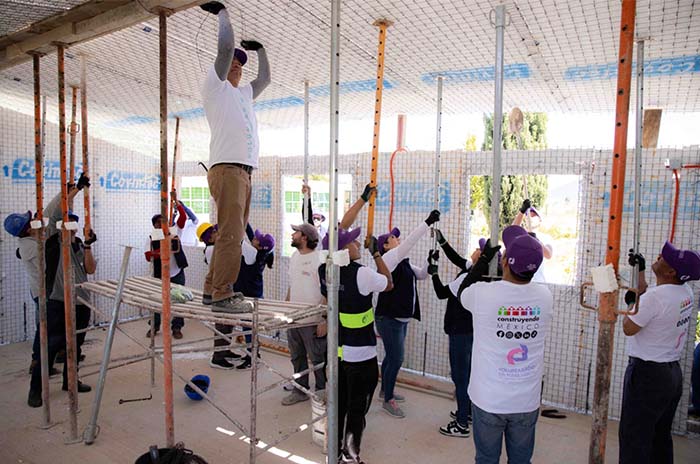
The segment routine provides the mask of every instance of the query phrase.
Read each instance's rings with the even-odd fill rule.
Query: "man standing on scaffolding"
[[[200,5],[203,10],[218,17],[218,47],[216,59],[205,79],[202,91],[204,111],[211,130],[210,153],[210,168],[208,172],[208,184],[217,208],[218,232],[217,242],[205,281],[203,293],[205,297],[211,296],[213,312],[239,313],[252,311],[253,305],[244,299],[243,294],[232,291],[232,285],[237,280],[240,268],[242,250],[241,245],[248,220],[251,197],[251,174],[258,166],[259,144],[253,102],[270,83],[270,72],[266,51],[258,41],[242,41],[241,45],[245,50],[256,51],[258,56],[258,76],[248,84],[240,86],[242,70],[248,59],[246,52],[235,47],[234,35],[227,10],[220,2],[213,1]]]

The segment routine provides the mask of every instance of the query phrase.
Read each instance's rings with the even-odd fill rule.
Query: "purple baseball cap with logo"
[[[234,53],[234,59],[236,59],[243,67],[246,63],[248,58],[246,52],[243,50],[239,48],[235,48]]]
[[[506,248],[505,252],[509,268],[516,274],[520,276],[531,276],[537,271],[543,260],[543,249],[541,243],[535,238],[529,235],[525,229],[520,226],[513,225],[506,228],[501,235]]]
[[[260,231],[256,229],[254,233],[255,237],[258,241],[262,250],[270,250],[274,249],[275,241],[274,237],[270,234],[264,234]]]
[[[358,238],[361,232],[361,228],[360,227],[350,230],[346,230],[338,227],[338,245],[337,249],[341,250]],[[323,238],[322,245],[324,250],[329,250],[329,233]]]
[[[667,240],[661,251],[662,258],[676,271],[678,279],[684,282],[700,279],[700,253],[690,250],[682,250],[677,248]]]
[[[400,236],[400,231],[398,228],[394,227],[389,233],[380,235],[377,240],[379,250],[381,254],[383,254],[387,251],[384,248],[384,246],[390,236],[395,236],[393,237],[399,238]]]

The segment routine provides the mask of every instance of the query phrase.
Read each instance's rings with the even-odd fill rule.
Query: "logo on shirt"
[[[680,309],[683,310],[687,307],[691,306],[692,302],[693,301],[689,298],[688,298],[680,302]]]
[[[537,335],[537,330],[527,331],[511,331],[497,330],[496,334],[498,338],[515,339],[517,340],[522,339],[526,340],[531,338],[535,338]]]
[[[520,344],[518,348],[515,348],[509,351],[506,357],[508,364],[513,365],[517,362],[522,362],[528,360],[528,348],[526,345]]]
[[[540,316],[541,312],[540,307],[520,306],[514,307],[516,306],[501,306],[498,310],[498,316],[523,317]]]

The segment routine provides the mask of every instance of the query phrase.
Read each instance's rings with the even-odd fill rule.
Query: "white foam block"
[[[41,229],[42,227],[42,221],[38,220],[34,220],[30,222],[30,227],[33,229]]]
[[[606,293],[614,291],[619,288],[614,269],[611,263],[607,265],[593,268],[590,269],[594,285],[595,290],[600,293]]]
[[[62,228],[63,222],[64,221],[60,220],[56,222],[56,228],[60,230]]]
[[[349,252],[346,248],[338,251],[333,254],[333,260],[334,264],[339,265],[337,266],[343,267],[350,264]]]
[[[151,240],[157,241],[165,239],[162,229],[153,229],[150,235],[151,235]]]
[[[66,230],[75,231],[77,231],[79,228],[78,222],[70,221],[63,224],[65,225]]]
[[[45,217],[43,219],[43,223],[44,227],[47,227],[49,224],[49,218]]]

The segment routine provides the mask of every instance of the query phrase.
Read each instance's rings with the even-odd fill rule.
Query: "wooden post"
[[[77,97],[78,87],[71,84],[72,94],[71,121],[69,129],[70,137],[70,141],[68,181],[72,183],[75,182],[75,152],[77,129],[76,115],[77,109]]]
[[[174,192],[176,191],[176,171],[177,161],[179,149],[179,135],[180,117],[176,117],[176,123],[174,144],[173,161],[173,166],[171,182],[171,191]],[[172,224],[174,217],[174,211],[176,206],[175,202],[171,198],[170,205],[169,220],[169,224]]]
[[[81,133],[82,155],[82,171],[86,176],[90,176],[89,161],[88,138],[88,116],[87,95],[86,58],[83,54],[81,57],[81,81],[80,85],[81,109]],[[83,188],[84,212],[85,219],[84,222],[84,237],[88,237],[91,229],[91,212],[90,191],[89,187]]]

